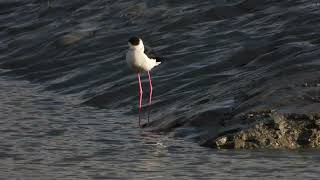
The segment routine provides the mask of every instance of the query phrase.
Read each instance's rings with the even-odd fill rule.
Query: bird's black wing
[[[144,52],[149,58],[156,59],[157,62],[162,62],[163,58],[163,57],[157,55],[157,53],[148,46],[144,45],[145,49]]]

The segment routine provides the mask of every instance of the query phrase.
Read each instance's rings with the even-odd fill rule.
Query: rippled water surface
[[[317,179],[320,175],[320,152],[315,150],[292,151],[215,150],[198,146],[202,138],[245,127],[241,122],[233,121],[231,116],[250,111],[270,109],[289,106],[302,107],[309,105],[320,108],[319,98],[320,56],[320,9],[318,1],[296,0],[291,1],[255,0],[178,1],[166,0],[160,1],[94,0],[90,1],[80,0],[69,1],[61,0],[0,0],[0,170],[0,179],[250,179]],[[128,38],[134,35],[141,36],[149,52],[161,57],[162,64],[151,72],[154,86],[154,98],[151,115],[151,122],[147,128],[137,128],[138,87],[136,77],[128,68],[125,59]],[[144,92],[148,95],[148,82],[143,74]],[[147,115],[144,107],[143,120]],[[216,118],[227,114],[226,118]]]
[[[123,117],[120,112],[97,109],[78,105],[77,100],[67,96],[58,96],[52,93],[39,92],[36,86],[27,82],[0,78],[0,109],[1,115],[0,176],[5,179],[236,179],[246,179],[251,178],[274,179],[279,178],[290,179],[319,178],[320,156],[319,152],[261,151],[252,151],[246,150],[240,151],[214,150],[200,147],[196,143],[178,138],[168,134],[158,134],[137,128],[136,117],[129,116]]]

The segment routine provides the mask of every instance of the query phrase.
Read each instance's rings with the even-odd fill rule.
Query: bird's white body
[[[162,62],[158,62],[154,59],[149,58],[144,52],[144,46],[142,41],[140,38],[140,41],[138,45],[132,45],[131,43],[127,43],[129,44],[129,49],[126,55],[126,60],[130,68],[134,70],[135,72],[139,73],[145,71],[149,71],[154,67],[160,64]]]

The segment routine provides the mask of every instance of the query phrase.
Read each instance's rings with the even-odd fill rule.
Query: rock
[[[216,147],[219,149],[230,149],[234,147],[233,137],[229,136],[230,137],[226,136],[222,136],[222,137],[217,138],[215,142],[216,143]]]
[[[320,148],[320,129],[319,116],[312,114],[306,115],[308,114],[281,113],[273,112],[268,114],[268,118],[261,122],[260,123],[261,118],[266,116],[258,113],[250,113],[244,116],[251,119],[254,118],[258,118],[257,123],[253,126],[249,128],[221,136],[207,141],[214,141],[214,143],[211,143],[211,147],[222,149],[228,149],[232,148],[237,149],[254,149],[258,148],[271,149],[288,149],[311,148]],[[206,144],[210,146],[210,143],[206,143]]]

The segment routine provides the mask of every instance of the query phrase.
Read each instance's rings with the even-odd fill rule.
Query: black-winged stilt
[[[143,92],[141,82],[140,75],[143,71],[148,73],[150,89],[149,100],[148,122],[149,124],[149,119],[150,109],[152,102],[152,82],[150,72],[151,69],[156,66],[160,64],[162,62],[157,62],[156,59],[149,58],[144,52],[144,46],[143,42],[140,38],[136,37],[133,37],[128,40],[129,49],[126,55],[126,60],[130,68],[136,72],[138,77],[139,85],[139,128],[140,126],[140,120],[141,114],[140,116],[142,105],[142,98]]]

